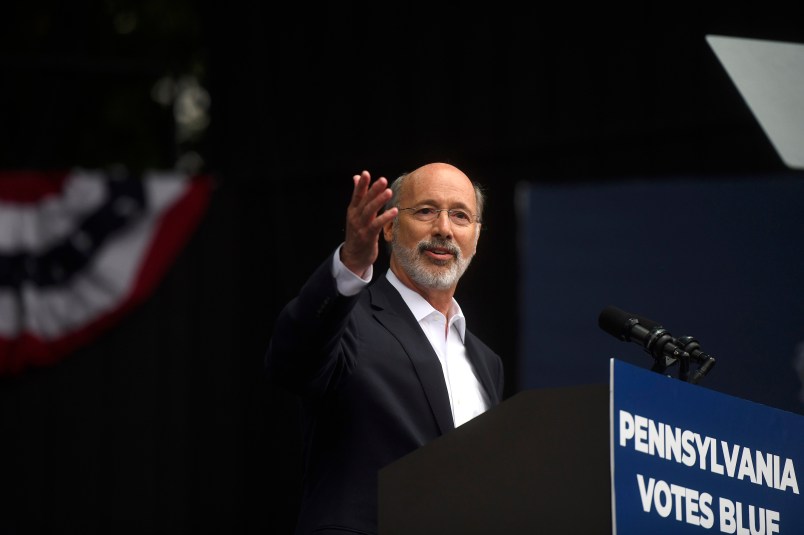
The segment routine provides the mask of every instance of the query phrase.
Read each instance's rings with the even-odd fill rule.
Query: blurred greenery
[[[171,1],[89,0],[62,2],[54,0],[28,0],[4,5],[0,19],[0,168],[42,168],[97,167],[121,163],[134,170],[149,168],[173,168],[185,154],[202,152],[206,121],[196,121],[190,135],[178,125],[174,111],[181,80],[194,79],[202,90],[208,72],[202,20],[194,3],[188,0]],[[193,100],[194,104],[209,107],[207,95]],[[159,101],[153,95],[158,83],[162,89]]]

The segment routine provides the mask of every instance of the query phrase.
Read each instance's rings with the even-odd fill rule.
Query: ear
[[[383,227],[383,237],[386,242],[389,243],[393,240],[393,229],[394,219],[386,223]]]

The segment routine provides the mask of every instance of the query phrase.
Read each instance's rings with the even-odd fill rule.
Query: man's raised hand
[[[392,192],[388,187],[388,182],[386,178],[380,176],[372,185],[369,171],[364,171],[360,174],[353,176],[354,188],[351,200],[347,210],[345,237],[345,241],[340,253],[342,261],[346,267],[362,278],[370,266],[376,261],[379,251],[378,239],[383,226],[397,215],[398,209],[394,207],[378,215],[379,211],[392,196]]]

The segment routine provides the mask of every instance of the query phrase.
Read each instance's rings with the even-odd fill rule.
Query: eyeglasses
[[[463,209],[439,209],[428,206],[420,206],[418,207],[400,208],[399,211],[410,211],[413,218],[419,221],[426,222],[432,222],[439,216],[441,212],[447,212],[450,222],[458,226],[467,226],[471,225],[473,221],[481,222],[480,219]]]

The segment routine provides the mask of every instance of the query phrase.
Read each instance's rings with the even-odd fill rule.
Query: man
[[[347,212],[344,243],[318,269],[278,317],[266,357],[268,375],[297,393],[303,405],[304,465],[303,497],[296,533],[377,533],[377,486],[378,470],[499,403],[503,392],[503,371],[501,358],[466,329],[462,311],[453,297],[459,280],[475,254],[480,233],[483,198],[481,190],[459,169],[446,163],[430,163],[398,178],[390,188],[385,177],[373,182],[367,170],[353,177],[354,190]],[[374,262],[378,258],[380,233],[390,246],[390,270],[372,283]]]

